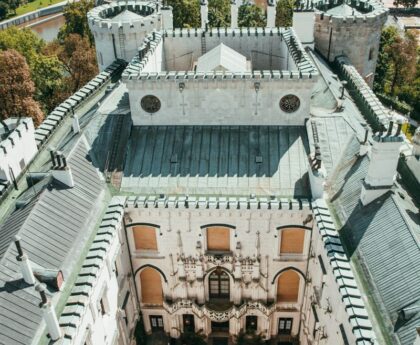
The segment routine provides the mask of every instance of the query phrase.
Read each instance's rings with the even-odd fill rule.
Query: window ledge
[[[158,251],[149,251],[143,250],[145,251],[136,251],[132,253],[132,256],[136,258],[146,258],[161,259],[165,258],[165,256],[160,254]]]
[[[278,256],[274,258],[273,257],[273,261],[304,261],[307,259],[307,255],[301,254],[282,254]]]

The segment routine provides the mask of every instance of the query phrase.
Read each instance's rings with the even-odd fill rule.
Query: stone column
[[[268,28],[272,28],[276,26],[275,24],[276,12],[276,0],[268,0],[267,3],[267,23],[266,27]]]
[[[208,1],[206,0],[201,0],[200,3],[201,22],[201,28],[204,29],[205,29],[208,22]]]
[[[239,7],[237,3],[241,0],[231,0],[231,28],[234,29],[238,27],[238,9]]]

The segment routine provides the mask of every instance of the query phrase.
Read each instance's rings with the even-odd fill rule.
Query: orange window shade
[[[152,268],[147,267],[140,274],[141,293],[142,303],[151,304],[156,304],[163,305],[163,292],[161,282],[161,278],[159,272]]]
[[[296,272],[292,270],[288,270],[281,274],[278,279],[277,294],[277,302],[298,302],[300,277]]]
[[[225,227],[210,227],[208,228],[207,229],[207,249],[210,250],[214,250],[229,251],[230,249],[230,229]]]
[[[303,253],[304,242],[305,234],[305,230],[292,228],[293,229],[287,229],[281,230],[281,239],[280,254],[289,254],[287,253],[299,254]]]
[[[135,246],[137,250],[157,250],[156,230],[154,227],[148,226],[134,226],[133,229],[133,234],[134,238]]]

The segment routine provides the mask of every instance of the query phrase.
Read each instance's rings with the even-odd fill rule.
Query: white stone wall
[[[296,10],[293,14],[293,27],[303,46],[308,46],[312,48],[314,47],[314,32],[315,16],[314,12],[296,12]]]
[[[4,180],[12,182],[12,179],[10,175],[10,170],[11,168],[16,179],[19,176],[21,172],[32,159],[38,151],[35,139],[35,131],[32,119],[30,118],[24,118],[21,122],[9,135],[6,139],[0,142],[0,180]]]
[[[230,300],[237,305],[243,305],[245,300],[260,301],[264,303],[275,301],[277,291],[277,273],[283,269],[292,267],[306,275],[306,270],[311,230],[305,230],[304,254],[288,255],[279,255],[281,232],[277,227],[289,225],[301,225],[311,211],[306,208],[302,210],[237,210],[181,209],[127,208],[125,215],[128,236],[139,295],[141,297],[141,289],[139,275],[145,265],[151,265],[160,269],[168,280],[161,279],[165,298],[174,302],[178,300],[191,300],[200,305],[208,301],[208,274],[219,265],[236,277],[239,273],[239,281],[232,276],[230,280]],[[230,317],[231,332],[236,333],[245,326],[245,315],[258,315],[258,330],[268,338],[277,334],[278,317],[294,317],[292,334],[297,335],[299,326],[299,312],[303,299],[305,287],[304,279],[301,275],[299,301],[295,303],[280,303],[281,311],[275,311],[269,317],[258,309],[249,310],[239,318]],[[230,231],[230,241],[232,256],[219,262],[206,255],[206,230],[203,226],[215,223],[226,224],[237,228]],[[171,314],[164,308],[150,308],[146,305],[141,305],[146,331],[151,332],[149,315],[163,315],[165,331],[175,337],[179,336],[175,328],[182,330],[182,313],[193,313],[194,308],[182,308]],[[139,223],[153,224],[160,227],[157,231],[158,251],[136,251],[130,225]],[[196,330],[203,329],[206,334],[211,333],[210,319],[206,317],[199,317],[195,315]],[[201,266],[203,272],[207,273],[202,280],[196,278],[200,276]],[[259,277],[256,281],[252,279],[254,273]],[[240,260],[241,264],[240,272],[237,265]],[[258,236],[260,245],[258,250],[257,243]],[[179,276],[185,273],[185,279]]]

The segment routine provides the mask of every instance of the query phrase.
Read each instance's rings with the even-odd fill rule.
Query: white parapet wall
[[[3,138],[0,143],[0,180],[5,180],[12,183],[13,177],[17,178],[36,154],[38,150],[35,139],[35,131],[32,119],[30,118],[25,118],[23,119],[9,119],[5,121],[8,128],[8,130],[0,124],[0,135]],[[6,133],[9,129],[10,133]]]

